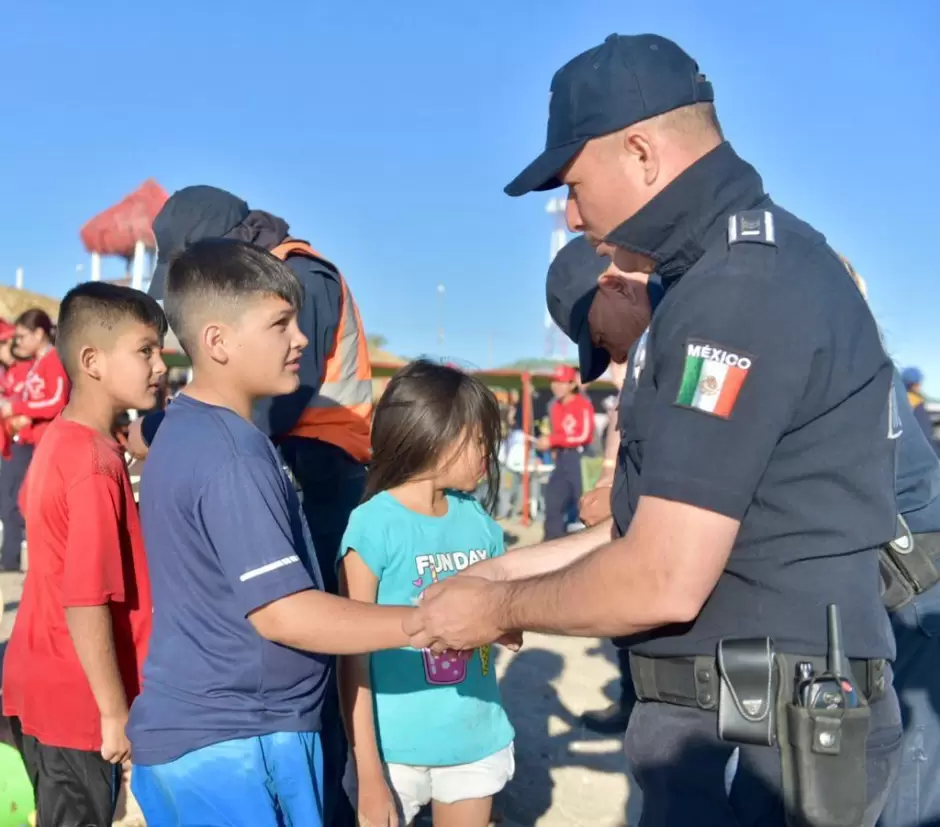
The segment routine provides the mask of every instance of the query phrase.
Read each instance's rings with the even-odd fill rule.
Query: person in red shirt
[[[35,447],[48,425],[65,407],[69,394],[69,380],[53,346],[54,328],[49,316],[41,309],[35,308],[26,311],[17,318],[14,348],[18,358],[31,361],[19,392],[0,403],[0,413],[15,436],[9,461],[4,462],[0,474],[0,518],[4,526],[2,546],[0,550],[0,566],[5,571],[19,571],[24,527],[23,517],[18,504],[19,493]]]
[[[129,759],[130,747],[124,731],[130,705],[139,692],[152,618],[151,596],[139,518],[122,450],[111,434],[117,416],[130,408],[152,408],[165,370],[160,353],[167,322],[157,302],[139,291],[102,282],[90,282],[72,289],[61,303],[58,347],[75,387],[62,416],[49,424],[35,454],[22,492],[31,560],[18,613],[6,654],[3,678],[3,714],[13,719],[36,798],[39,825],[111,826],[121,778],[121,764]]]
[[[554,467],[545,490],[545,514],[544,537],[546,541],[566,535],[570,515],[576,512],[582,492],[581,457],[584,448],[592,442],[595,428],[594,409],[588,398],[579,393],[578,373],[572,366],[560,365],[554,371],[551,388],[554,398],[549,411],[551,427],[549,435],[541,438],[537,444],[539,450],[553,449]]]
[[[24,364],[16,359],[13,353],[13,340],[15,336],[15,326],[6,320],[0,319],[0,402],[13,396],[25,377],[25,370],[18,367]],[[0,454],[3,460],[9,461],[12,457],[12,431],[7,420],[0,418]]]

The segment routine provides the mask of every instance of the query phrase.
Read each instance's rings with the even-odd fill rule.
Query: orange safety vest
[[[333,345],[327,357],[318,393],[309,403],[288,435],[322,440],[338,447],[360,462],[368,462],[371,456],[371,426],[373,402],[372,374],[367,342],[357,306],[341,274],[339,280],[341,290],[340,317]],[[305,241],[288,239],[271,250],[272,254],[283,261],[293,254],[328,262]]]

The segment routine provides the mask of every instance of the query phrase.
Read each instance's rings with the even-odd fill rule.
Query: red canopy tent
[[[133,258],[137,242],[143,242],[146,248],[153,249],[155,245],[152,229],[152,222],[168,198],[166,191],[153,179],[148,179],[141,186],[118,203],[97,215],[85,224],[80,231],[81,240],[90,253]]]
[[[83,226],[80,232],[81,241],[92,256],[92,280],[100,280],[100,255],[124,257],[130,265],[133,260],[133,273],[132,284],[140,289],[143,285],[144,261],[145,252],[156,248],[152,228],[152,222],[168,199],[168,193],[153,179],[148,179],[139,188],[111,207],[94,217]]]

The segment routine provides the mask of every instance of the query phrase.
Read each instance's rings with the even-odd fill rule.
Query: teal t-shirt
[[[494,754],[510,744],[515,733],[501,704],[490,646],[468,653],[452,653],[439,656],[409,648],[379,652],[371,655],[371,679],[380,752],[385,762],[419,766],[451,766],[474,762]],[[479,561],[504,553],[503,531],[471,496],[447,494],[448,512],[441,518],[411,511],[385,491],[359,506],[351,515],[341,548],[341,557],[353,548],[378,579],[377,604],[414,606],[420,593],[433,583],[449,577]]]

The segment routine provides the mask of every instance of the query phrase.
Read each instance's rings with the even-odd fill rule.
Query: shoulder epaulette
[[[743,243],[757,243],[769,246],[776,247],[774,220],[773,214],[767,210],[749,210],[730,215],[728,221],[728,244],[733,245]]]

